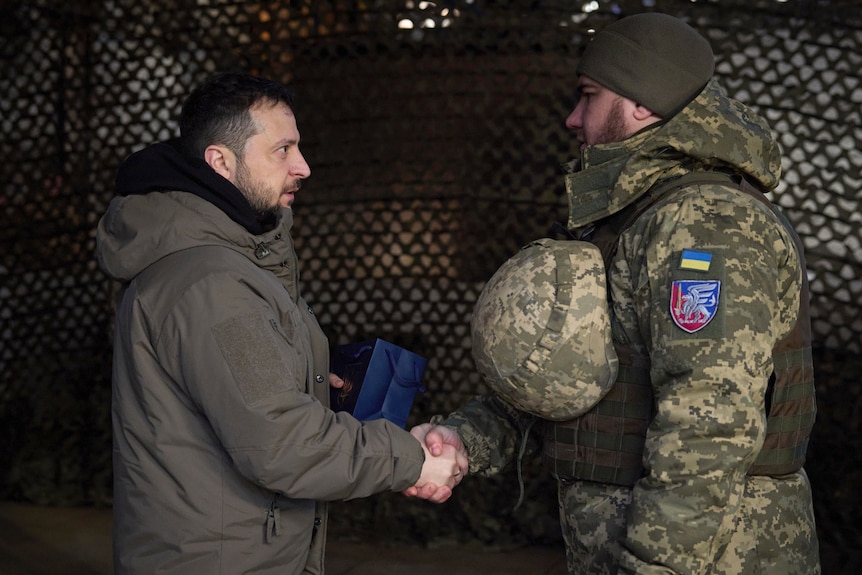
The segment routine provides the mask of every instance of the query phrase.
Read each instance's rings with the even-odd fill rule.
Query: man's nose
[[[299,153],[299,156],[296,160],[291,166],[291,174],[299,178],[303,179],[309,177],[311,172],[310,168],[303,155]]]
[[[578,105],[572,111],[566,118],[565,123],[566,127],[570,130],[578,130],[581,126],[580,115]]]

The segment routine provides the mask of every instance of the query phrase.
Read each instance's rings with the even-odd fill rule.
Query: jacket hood
[[[96,257],[101,268],[112,278],[127,283],[154,262],[174,252],[206,245],[224,246],[242,253],[261,267],[271,269],[278,277],[297,274],[296,258],[290,233],[293,221],[291,208],[281,209],[270,229],[263,231],[251,208],[234,185],[216,173],[203,161],[198,162],[181,155],[173,146],[165,143],[151,146],[129,158],[119,170],[117,178],[118,191],[98,225],[96,240]]]
[[[693,101],[676,115],[644,130],[621,142],[587,147],[582,151],[580,163],[582,170],[574,172],[578,162],[570,162],[565,168],[570,172],[565,179],[570,208],[569,228],[579,227],[619,211],[640,197],[659,180],[697,170],[726,170],[743,175],[766,191],[773,190],[778,184],[781,172],[781,154],[777,141],[765,120],[739,101],[730,98],[714,77]]]
[[[185,155],[180,152],[178,140],[174,139],[164,142],[154,144],[130,155],[119,167],[116,178],[116,193],[121,196],[144,194],[156,191],[180,190],[192,193],[208,201],[219,208],[235,221],[254,234],[262,233],[265,228],[272,226],[273,222],[260,222],[251,206],[241,192],[229,181],[217,173],[204,160]]]

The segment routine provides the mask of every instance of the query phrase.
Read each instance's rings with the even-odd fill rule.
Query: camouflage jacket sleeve
[[[798,309],[801,269],[791,238],[768,207],[742,193],[714,184],[687,187],[648,210],[622,237],[610,274],[614,314],[619,325],[616,335],[649,354],[656,413],[647,434],[644,458],[647,475],[635,485],[619,572],[645,574],[706,573],[728,544],[745,486],[747,472],[757,456],[765,435],[765,394],[772,367],[771,352],[775,342],[792,328]]]
[[[522,447],[522,443],[526,437],[527,441],[525,453],[533,453],[538,451],[540,433],[530,432],[531,428],[538,431],[533,424],[543,420],[516,409],[493,394],[490,394],[474,398],[462,407],[436,423],[457,429],[469,454],[469,473],[485,476],[491,476],[497,474],[517,457]]]

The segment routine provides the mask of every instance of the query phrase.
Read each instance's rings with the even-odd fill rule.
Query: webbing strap
[[[585,480],[623,485],[632,485],[642,476],[643,470],[641,462],[647,427],[652,417],[652,395],[648,365],[642,358],[635,356],[626,348],[616,346],[620,365],[616,383],[604,398],[589,412],[578,418],[546,426],[543,456],[546,468],[560,481]]]

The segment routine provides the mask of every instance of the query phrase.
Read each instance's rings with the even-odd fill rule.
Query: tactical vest
[[[764,444],[748,475],[776,476],[795,472],[803,466],[816,411],[810,324],[808,305],[809,295],[801,241],[785,218],[762,193],[742,177],[721,172],[693,172],[659,185],[629,207],[602,220],[576,238],[592,242],[601,249],[607,269],[615,252],[621,233],[647,209],[674,191],[687,186],[718,183],[731,186],[752,196],[771,208],[793,238],[803,267],[799,312],[794,328],[774,346],[772,355],[774,366],[766,392],[767,429]],[[631,486],[644,474],[642,459],[646,434],[654,410],[649,358],[625,346],[615,344],[619,360],[619,375],[613,388],[592,410],[575,420],[546,424],[543,451],[545,466],[556,479],[565,482],[581,480]]]

